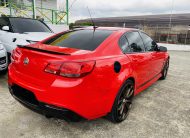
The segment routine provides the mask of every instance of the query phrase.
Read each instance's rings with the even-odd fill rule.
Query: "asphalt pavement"
[[[109,137],[126,138],[147,138],[151,137],[162,138],[190,138],[190,52],[184,52],[170,51],[171,57],[169,73],[167,79],[163,81],[158,81],[153,85],[138,95],[134,98],[133,107],[127,119],[123,122],[119,124],[114,124],[103,118],[89,121],[84,121],[76,123],[70,122],[53,118],[49,119],[41,115],[27,109],[14,100],[9,93],[7,86],[7,75],[0,75],[0,138],[15,138],[19,137],[34,138],[68,138],[105,138]]]

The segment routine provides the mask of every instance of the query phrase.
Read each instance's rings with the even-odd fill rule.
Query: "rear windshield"
[[[44,43],[44,44],[56,46],[72,48],[80,49],[84,50],[88,50],[92,51],[96,49],[108,36],[112,34],[112,31],[106,30],[76,30],[74,31],[73,31],[65,33],[58,35],[53,38],[50,39]]]
[[[31,19],[19,18],[10,18],[10,22],[12,26],[14,32],[17,33],[32,32],[48,32],[48,33],[52,32],[45,24],[40,21]]]

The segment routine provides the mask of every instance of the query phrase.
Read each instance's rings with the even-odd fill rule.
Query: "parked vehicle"
[[[131,107],[133,97],[151,85],[159,79],[164,79],[166,78],[169,66],[169,55],[167,52],[167,48],[158,46],[146,33],[135,29],[113,28],[105,28],[100,27],[96,28],[86,28],[68,31],[56,35],[50,38],[32,45],[19,47],[13,51],[12,61],[13,61],[9,67],[9,88],[12,95],[21,103],[27,107],[45,115],[48,117],[54,116],[59,118],[64,117],[74,120],[80,116],[81,117],[89,120],[104,116],[107,116],[112,122],[120,122],[125,120]]]
[[[7,54],[6,50],[0,41],[0,73],[6,73],[8,63],[7,62]]]
[[[3,44],[7,51],[9,56],[10,57],[12,50],[16,48],[17,45],[24,45],[28,44],[35,43],[44,39],[52,35],[53,35],[53,33],[52,31],[45,23],[41,21],[28,18],[12,17],[0,17],[0,40]]]

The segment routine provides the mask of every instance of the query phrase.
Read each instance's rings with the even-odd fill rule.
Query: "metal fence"
[[[69,21],[68,14],[68,10],[64,11],[62,11],[51,9],[41,7],[34,7],[33,4],[32,2],[28,2],[27,4],[20,2],[10,1],[12,0],[6,1],[6,0],[2,2],[1,3],[0,10],[0,14],[6,16],[19,17],[34,18],[41,19],[48,23],[57,24],[69,24],[68,19]],[[35,14],[34,12],[34,8],[35,8]],[[68,9],[67,7],[66,9]],[[34,16],[35,15],[37,16]]]
[[[156,42],[168,43],[175,44],[190,44],[190,30],[187,29],[187,26],[178,26],[166,27],[162,26],[156,27],[145,26],[141,28],[139,28],[149,34]]]

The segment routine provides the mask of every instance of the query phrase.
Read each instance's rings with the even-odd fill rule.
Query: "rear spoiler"
[[[22,45],[17,45],[17,47],[31,50],[41,52],[52,54],[63,55],[71,55],[69,54],[68,54],[60,52],[53,51],[41,49],[39,48],[35,48],[30,46]]]

